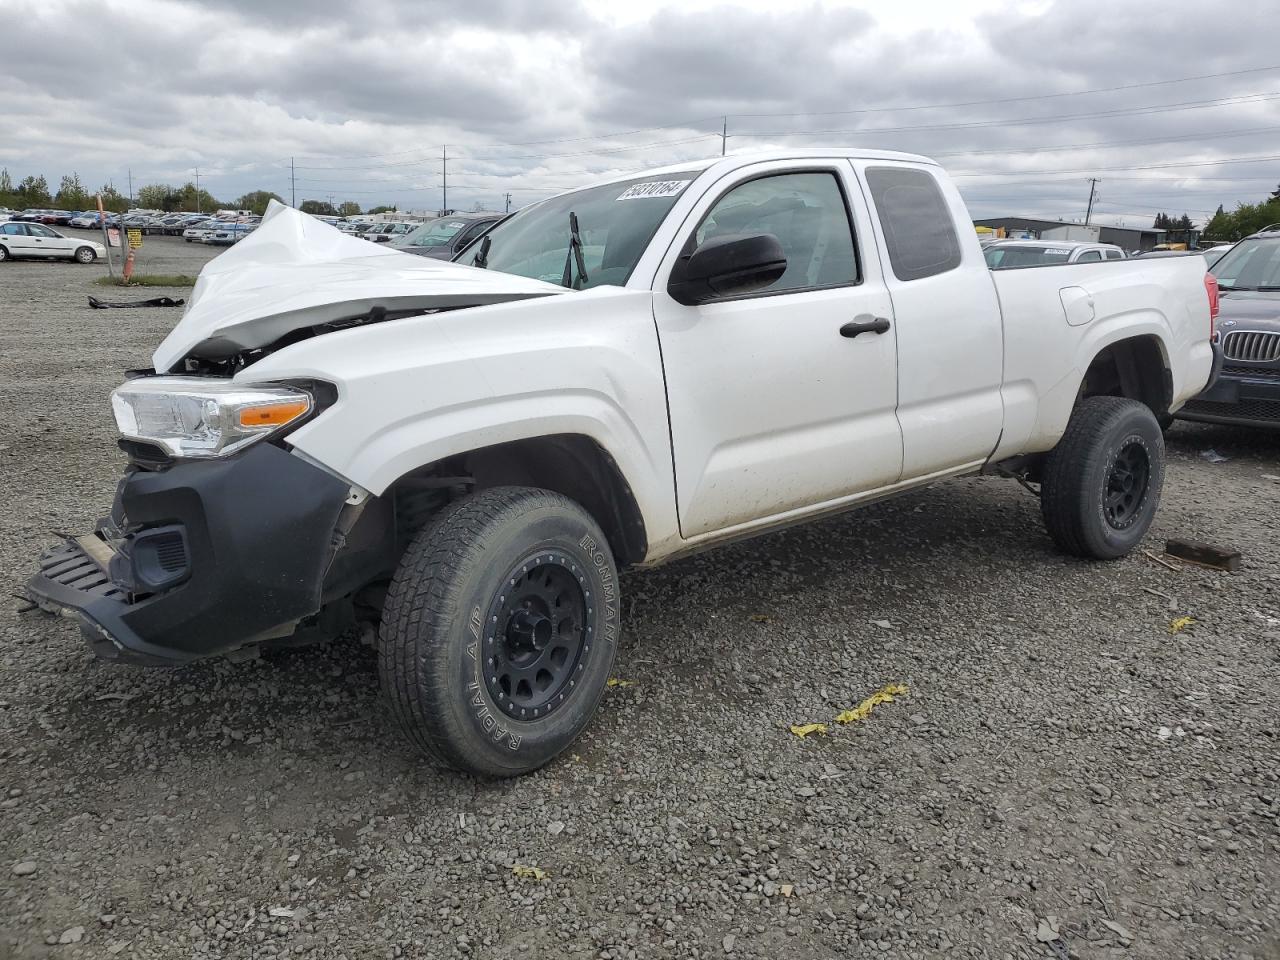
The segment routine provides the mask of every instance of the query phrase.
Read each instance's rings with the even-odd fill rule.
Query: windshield
[[[624,284],[668,211],[699,170],[608,184],[556,197],[527,208],[491,229],[486,268],[558,284],[562,283],[570,247],[569,213],[576,213],[588,280],[580,288]],[[473,245],[459,262],[473,264],[480,247]]]
[[[1217,277],[1221,287],[1237,289],[1280,288],[1280,238],[1256,238],[1241,241],[1211,267],[1211,272]]]
[[[417,246],[424,247],[447,246],[455,235],[467,225],[465,221],[453,218],[442,218],[423,224],[403,238],[399,243],[400,246]]]
[[[984,252],[988,268],[997,269],[1042,265],[1067,262],[1071,252],[1070,248],[1060,247],[1001,246],[990,247]]]

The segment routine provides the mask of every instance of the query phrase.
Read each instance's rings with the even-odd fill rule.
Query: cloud
[[[1117,6],[1095,0],[1056,2],[898,0],[892,7],[834,0],[790,6],[756,0],[635,0],[624,8],[601,0],[416,0],[312,0],[7,0],[0,13],[0,161],[12,174],[43,173],[52,181],[74,168],[86,182],[186,181],[198,166],[211,191],[228,200],[257,187],[289,195],[292,156],[298,197],[326,195],[426,209],[439,204],[442,145],[449,144],[451,203],[497,207],[508,190],[519,203],[604,176],[719,153],[721,117],[727,116],[731,151],[824,144],[880,147],[936,155],[955,175],[976,216],[1017,213],[1059,216],[1082,215],[1090,176],[1098,175],[1102,217],[1149,218],[1158,210],[1196,214],[1260,196],[1280,181],[1280,164],[1216,161],[1280,154],[1280,69],[1166,84],[1153,81],[1280,65],[1267,25],[1273,15],[1266,0],[1239,0],[1226,10],[1195,0]],[[1201,103],[1250,94],[1275,94],[1277,98]]]

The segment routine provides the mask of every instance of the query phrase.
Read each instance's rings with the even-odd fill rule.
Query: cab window
[[[749,181],[730,190],[718,201],[699,226],[694,236],[693,249],[718,236],[771,234],[778,238],[788,262],[783,276],[762,292],[771,293],[856,284],[859,280],[851,225],[843,195],[834,173],[808,172],[770,176]]]
[[[905,167],[868,167],[865,174],[885,237],[887,250],[894,275],[899,281],[913,281],[955,269],[961,263],[961,252],[951,213],[935,178],[924,170]]]

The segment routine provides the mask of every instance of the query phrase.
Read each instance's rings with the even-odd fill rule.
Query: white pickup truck
[[[448,264],[374,246],[276,204],[253,235],[205,266],[185,315],[154,355],[154,370],[134,373],[111,397],[129,464],[109,517],[46,554],[27,591],[46,610],[76,617],[102,657],[171,665],[359,628],[378,648],[383,685],[406,735],[434,759],[497,777],[536,769],[564,749],[590,720],[608,680],[620,630],[619,568],[645,566],[965,474],[999,472],[1039,486],[1048,533],[1069,554],[1106,559],[1130,552],[1153,521],[1164,472],[1160,422],[1214,378],[1216,287],[1198,257],[1123,261],[989,272],[959,193],[937,165],[921,157],[852,149],[742,156],[684,164],[559,195],[505,219]]]

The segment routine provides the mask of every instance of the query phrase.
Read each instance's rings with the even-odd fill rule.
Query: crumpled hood
[[[544,282],[408,254],[347,235],[313,217],[272,200],[259,228],[207,264],[199,275],[183,317],[156,350],[152,359],[156,371],[168,371],[190,354],[221,360],[243,350],[267,346],[294,330],[364,315],[378,305],[390,311],[472,306],[565,293],[565,288]]]

